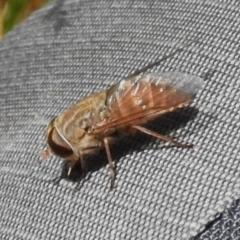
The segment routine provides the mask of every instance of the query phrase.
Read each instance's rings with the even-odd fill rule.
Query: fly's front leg
[[[162,135],[158,133],[156,133],[148,129],[141,126],[136,125],[132,125],[131,128],[136,129],[151,136],[155,137],[166,142],[172,143],[173,144],[179,147],[186,148],[193,148],[194,146],[193,144],[189,144],[191,145],[181,143],[169,137]]]
[[[109,166],[108,168],[110,172],[110,190],[113,190],[114,186],[114,182],[116,177],[116,170],[115,165],[112,159],[109,147],[109,140],[112,138],[108,137],[105,137],[103,141],[104,141],[104,145],[106,150]]]
[[[81,167],[82,174],[81,179],[77,184],[76,189],[77,190],[82,187],[84,182],[89,178],[90,173],[88,173],[87,168],[86,162],[83,157],[84,156],[80,155],[79,159]]]
[[[71,176],[70,175],[72,171],[72,170],[76,164],[78,162],[76,161],[70,161],[69,165],[68,166],[68,171],[67,176]]]
[[[80,154],[79,153],[79,158],[77,158],[73,160],[74,159],[69,159],[68,170],[68,174],[67,174],[69,177],[75,165],[79,162],[80,162],[81,170],[83,175],[86,176],[87,170],[86,163],[82,155]]]
[[[82,173],[82,177],[84,180],[87,175],[87,171],[88,173],[87,168],[86,161],[84,159],[82,155],[80,155],[80,160],[79,158],[80,161]]]

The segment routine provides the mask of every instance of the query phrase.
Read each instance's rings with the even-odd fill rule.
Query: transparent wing
[[[165,72],[163,73],[147,73],[140,76],[137,76],[130,79],[123,80],[113,86],[107,90],[106,106],[108,110],[108,115],[105,120],[96,124],[95,129],[98,131],[103,131],[108,128],[124,125],[136,124],[142,121],[147,120],[156,116],[183,106],[193,99],[193,98],[204,84],[203,79],[196,76],[178,72]]]

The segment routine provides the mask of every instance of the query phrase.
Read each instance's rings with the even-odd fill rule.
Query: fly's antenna
[[[198,42],[198,39],[192,41],[191,42],[184,45],[180,48],[177,49],[171,53],[168,53],[170,54],[164,56],[160,59],[150,63],[142,68],[140,69],[138,69],[134,72],[126,77],[125,78],[125,79],[132,78],[138,76],[138,75],[143,73],[150,69],[151,69],[156,66],[159,66],[161,63],[169,58],[173,57],[176,54],[182,51],[186,48],[190,46],[193,42],[194,43]]]

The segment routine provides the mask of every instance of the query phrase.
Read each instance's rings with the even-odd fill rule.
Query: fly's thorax
[[[86,132],[91,132],[91,129],[94,129],[95,124],[104,120],[106,116],[106,108],[105,104],[106,96],[106,92],[104,91],[92,95],[83,99],[79,101],[74,105],[65,111],[64,113],[57,117],[55,122],[59,129],[66,138],[74,142],[78,141],[84,136]]]

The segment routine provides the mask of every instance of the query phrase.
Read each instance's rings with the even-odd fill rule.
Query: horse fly
[[[80,161],[81,168],[84,176],[86,173],[86,163],[84,159],[84,155],[93,153],[97,150],[102,147],[106,148],[111,183],[109,188],[113,190],[115,177],[115,166],[111,156],[109,145],[115,138],[116,133],[122,132],[133,133],[137,130],[180,147],[190,148],[194,145],[187,145],[179,142],[168,137],[152,131],[141,125],[158,116],[182,107],[189,103],[204,84],[203,79],[193,75],[177,72],[146,73],[146,71],[183,49],[179,49],[174,52],[164,57],[156,62],[152,63],[128,76],[112,86],[108,89],[99,92],[80,100],[62,114],[52,119],[47,127],[46,136],[48,148],[40,153],[43,159],[47,159],[52,153],[68,161],[69,161],[68,176],[75,164]]]

